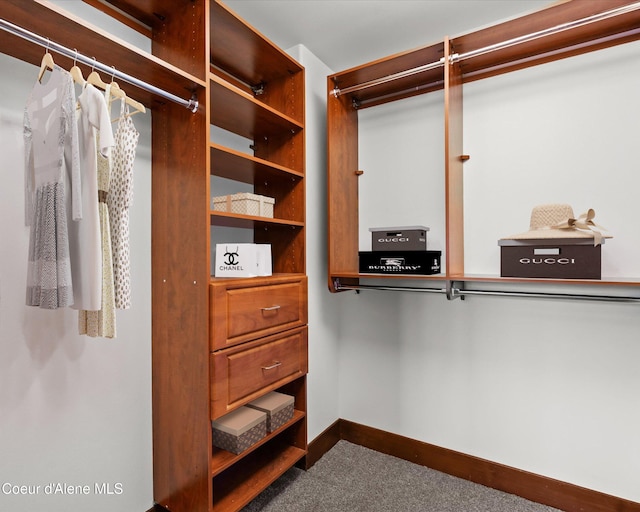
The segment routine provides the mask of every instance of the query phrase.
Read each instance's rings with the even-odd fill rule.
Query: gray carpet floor
[[[340,441],[307,472],[295,468],[291,469],[242,510],[244,512],[557,512],[557,509],[535,503],[510,494],[498,491],[344,441]]]

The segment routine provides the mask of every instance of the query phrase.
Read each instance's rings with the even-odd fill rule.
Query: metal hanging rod
[[[113,77],[181,105],[185,107],[194,113],[197,112],[199,104],[197,100],[193,99],[186,100],[164,90],[140,80],[97,61],[92,57],[88,57],[39,35],[29,31],[19,26],[0,18],[0,29],[5,31],[60,54],[80,62]]]
[[[532,41],[546,36],[581,27],[591,23],[602,21],[640,9],[640,2],[636,2],[631,4],[613,9],[577,20],[561,24],[553,27],[498,43],[457,55],[452,56],[454,62],[467,59],[472,58],[519,44]]]
[[[365,107],[372,103],[388,100],[399,97],[406,97],[406,95],[417,94],[424,90],[435,90],[442,87],[444,84],[444,80],[436,80],[438,81],[431,82],[401,90],[378,96],[372,98],[360,99],[353,98],[352,103],[355,108]]]
[[[460,54],[454,54],[450,56],[451,63],[457,62],[472,58],[544,37],[580,27],[588,24],[605,20],[640,9],[640,1],[628,5],[616,8],[600,13],[529,34]],[[341,89],[337,86],[330,92],[334,97],[365,89],[417,74],[429,70],[437,68],[444,65],[444,57],[438,61],[369,81]]]
[[[447,288],[432,288],[396,286],[368,285],[359,284],[357,285],[343,285],[337,279],[334,283],[336,291],[343,291],[352,290],[356,291],[365,290],[392,291],[445,294],[449,300],[459,298],[463,299],[466,295],[523,298],[532,298],[587,301],[598,302],[633,303],[640,303],[640,297],[635,297],[581,294],[555,293],[497,291],[485,290],[466,290],[454,287],[449,281]]]
[[[526,57],[513,61],[466,73],[464,76],[468,78],[493,72],[506,68],[521,65],[539,59],[543,59],[584,48],[594,45],[594,41],[588,41],[571,46],[554,50],[533,56]],[[422,90],[440,87],[444,84],[444,80],[432,82],[419,85],[371,98],[359,99],[353,98],[353,102],[354,108],[366,107],[368,104],[391,99],[398,97],[406,97],[407,94],[417,93]],[[597,43],[602,43],[639,35],[640,33],[640,27],[597,39]]]
[[[453,298],[459,296],[463,297],[468,295],[509,297],[520,298],[535,298],[550,299],[573,300],[600,302],[633,303],[640,303],[640,297],[611,296],[601,295],[575,294],[551,293],[527,292],[489,291],[491,290],[464,290],[453,288]]]
[[[444,65],[444,58],[441,58],[439,61],[424,65],[383,77],[342,89],[335,87],[331,92],[336,99],[340,95],[361,90],[383,84],[392,81],[417,74],[423,72],[438,68]]]
[[[343,291],[352,290],[356,291],[365,290],[390,291],[397,291],[412,292],[427,293],[446,294],[447,290],[443,288],[430,288],[412,287],[392,286],[370,285],[364,285],[360,284],[356,285],[347,285],[341,284],[338,280],[335,284],[336,291]]]
[[[539,59],[543,59],[559,55],[591,46],[595,43],[605,43],[629,37],[640,35],[640,27],[626,31],[600,38],[595,41],[588,41],[571,46],[553,50],[533,56],[526,57],[505,63],[499,64],[486,68],[470,72],[463,74],[467,78],[471,78],[475,76],[493,72],[509,67],[521,65]]]

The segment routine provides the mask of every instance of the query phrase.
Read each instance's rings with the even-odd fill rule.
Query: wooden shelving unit
[[[140,24],[142,33],[151,33],[152,53],[144,52],[79,19],[45,0],[7,0],[0,5],[0,15],[3,19],[102,62],[180,98],[198,100],[199,108],[196,114],[152,92],[123,84],[127,94],[152,109],[152,333],[154,500],[171,512],[238,511],[285,471],[306,456],[307,292],[305,270],[305,233],[304,68],[216,0],[106,0],[99,8],[119,20],[126,12],[128,26]],[[212,447],[211,420],[273,389],[295,397],[293,419],[238,456]],[[255,242],[272,244],[273,276],[253,279],[215,279],[210,274],[213,244],[232,240],[211,240],[211,226],[231,226],[253,231]],[[274,219],[211,211],[211,175],[253,185],[255,193],[276,198]],[[0,30],[0,51],[39,66],[43,48]],[[252,140],[253,154],[245,154],[211,141],[212,125]],[[242,359],[246,381],[239,381],[215,365],[231,356]],[[244,323],[241,336],[216,346],[213,335]],[[238,308],[233,294],[240,292],[255,309]],[[68,69],[73,65],[71,59],[56,56],[55,62]],[[283,361],[268,371],[263,370],[274,355]],[[278,309],[265,302],[273,296],[283,300]],[[233,401],[220,398],[230,389]]]
[[[439,281],[462,283],[467,282],[538,283],[633,286],[640,284],[640,279],[604,279],[597,281],[513,279],[496,276],[467,275],[464,264],[464,221],[463,166],[466,159],[463,147],[463,87],[465,83],[640,39],[640,9],[626,9],[632,2],[628,0],[595,0],[587,2],[573,0],[552,5],[546,9],[497,25],[410,51],[400,53],[331,75],[327,78],[328,155],[329,289],[336,292],[342,284],[356,287],[362,280],[387,280],[391,283],[407,279],[424,283]],[[445,245],[443,253],[444,273],[435,276],[362,274],[358,270],[358,111],[433,91],[444,91],[444,127]],[[561,25],[563,29],[550,35],[543,34]],[[601,14],[621,9],[615,16]]]
[[[209,6],[210,37],[208,71],[208,124],[251,141],[252,154],[241,152],[217,142],[207,143],[209,175],[253,186],[254,193],[275,198],[274,218],[207,210],[210,225],[252,230],[255,242],[271,244],[274,276],[249,279],[210,278],[209,320],[210,380],[210,416],[213,420],[272,390],[277,390],[295,397],[294,416],[289,422],[243,453],[236,455],[208,446],[210,476],[209,510],[224,512],[239,510],[277,478],[306,455],[307,292],[305,270],[304,68],[220,3],[212,1]],[[210,253],[216,243],[231,243],[235,241],[211,239]],[[217,195],[214,184],[211,191],[206,180],[208,196]]]

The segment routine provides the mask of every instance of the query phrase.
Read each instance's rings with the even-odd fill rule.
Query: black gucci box
[[[501,249],[501,277],[542,278],[575,279],[601,279],[601,245],[594,246],[594,238],[567,238],[563,239],[503,239],[498,242]]]
[[[428,227],[420,226],[406,226],[404,227],[391,227],[369,228],[372,239],[372,251],[427,251],[427,237]]]
[[[359,252],[359,273],[392,274],[404,274],[427,275],[438,274],[441,270],[441,251],[386,251],[376,252],[370,251],[364,252]]]

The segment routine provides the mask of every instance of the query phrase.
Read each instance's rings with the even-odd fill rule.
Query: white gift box
[[[237,243],[216,244],[215,270],[214,273],[215,277],[247,277],[268,276],[272,276],[272,268],[271,245],[267,244]]]

